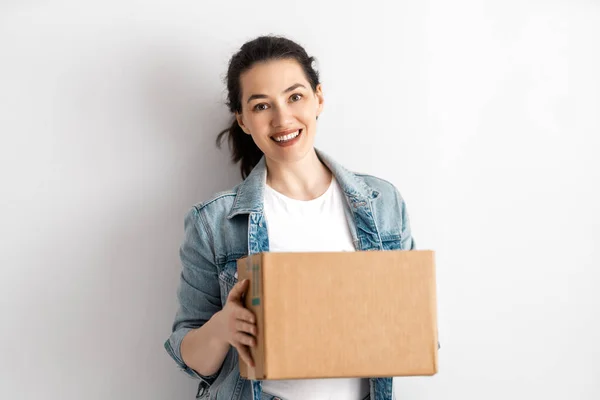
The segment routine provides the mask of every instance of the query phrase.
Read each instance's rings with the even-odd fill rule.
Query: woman
[[[267,251],[338,251],[400,249],[413,249],[414,245],[403,199],[392,184],[371,176],[353,174],[314,147],[317,120],[324,103],[322,88],[313,61],[301,46],[285,38],[266,36],[247,42],[231,59],[227,75],[228,105],[235,118],[231,126],[219,135],[217,142],[227,135],[232,149],[232,160],[240,163],[243,182],[230,191],[217,194],[210,200],[192,207],[185,219],[185,239],[180,250],[182,270],[178,294],[180,304],[170,337],[164,347],[183,370],[200,381],[198,398],[245,400],[274,399],[294,400],[301,399],[388,400],[393,398],[392,378],[295,380],[291,381],[248,381],[239,376],[239,359],[252,364],[249,348],[255,345],[256,328],[254,314],[243,306],[241,299],[249,281],[237,282],[236,260],[246,255]]]

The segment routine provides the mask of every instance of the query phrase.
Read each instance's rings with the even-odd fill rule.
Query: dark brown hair
[[[240,163],[241,176],[244,180],[264,155],[254,142],[253,138],[242,130],[235,117],[235,113],[242,113],[240,76],[257,63],[274,60],[291,59],[296,60],[302,68],[314,92],[319,84],[319,74],[313,67],[314,58],[308,55],[303,47],[293,41],[283,37],[270,35],[268,36],[261,36],[244,44],[238,52],[230,60],[226,80],[228,95],[227,106],[234,115],[231,126],[220,132],[217,138],[217,146],[220,147],[225,136],[227,136],[233,163]]]

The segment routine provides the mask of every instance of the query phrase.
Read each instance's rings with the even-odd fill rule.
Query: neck
[[[329,187],[331,183],[332,175],[328,168],[319,160],[314,149],[303,158],[293,163],[279,163],[270,159],[266,159],[267,169],[267,183],[270,187],[288,197],[299,200],[311,200],[316,198],[323,194]]]

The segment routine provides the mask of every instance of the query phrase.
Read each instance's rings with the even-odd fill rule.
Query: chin
[[[293,146],[285,148],[277,148],[269,150],[269,154],[265,153],[266,157],[274,160],[279,163],[292,163],[300,161],[309,155],[313,151],[313,145],[312,141],[309,143],[299,143]]]

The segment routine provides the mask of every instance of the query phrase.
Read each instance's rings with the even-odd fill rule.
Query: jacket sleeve
[[[398,190],[396,188],[397,203],[400,207],[401,223],[400,232],[401,230],[401,250],[416,250],[416,243],[412,235],[410,223],[410,218],[408,214],[406,204],[404,200]]]
[[[184,222],[184,239],[180,249],[181,270],[179,285],[177,291],[178,307],[172,327],[172,333],[164,344],[166,351],[174,360],[181,370],[185,371],[190,376],[204,381],[207,385],[211,385],[219,373],[209,376],[203,376],[185,364],[181,355],[180,347],[184,336],[192,330],[203,326],[214,314],[222,309],[219,281],[212,244],[209,239],[211,237],[206,223],[198,209],[194,207],[186,214]]]

